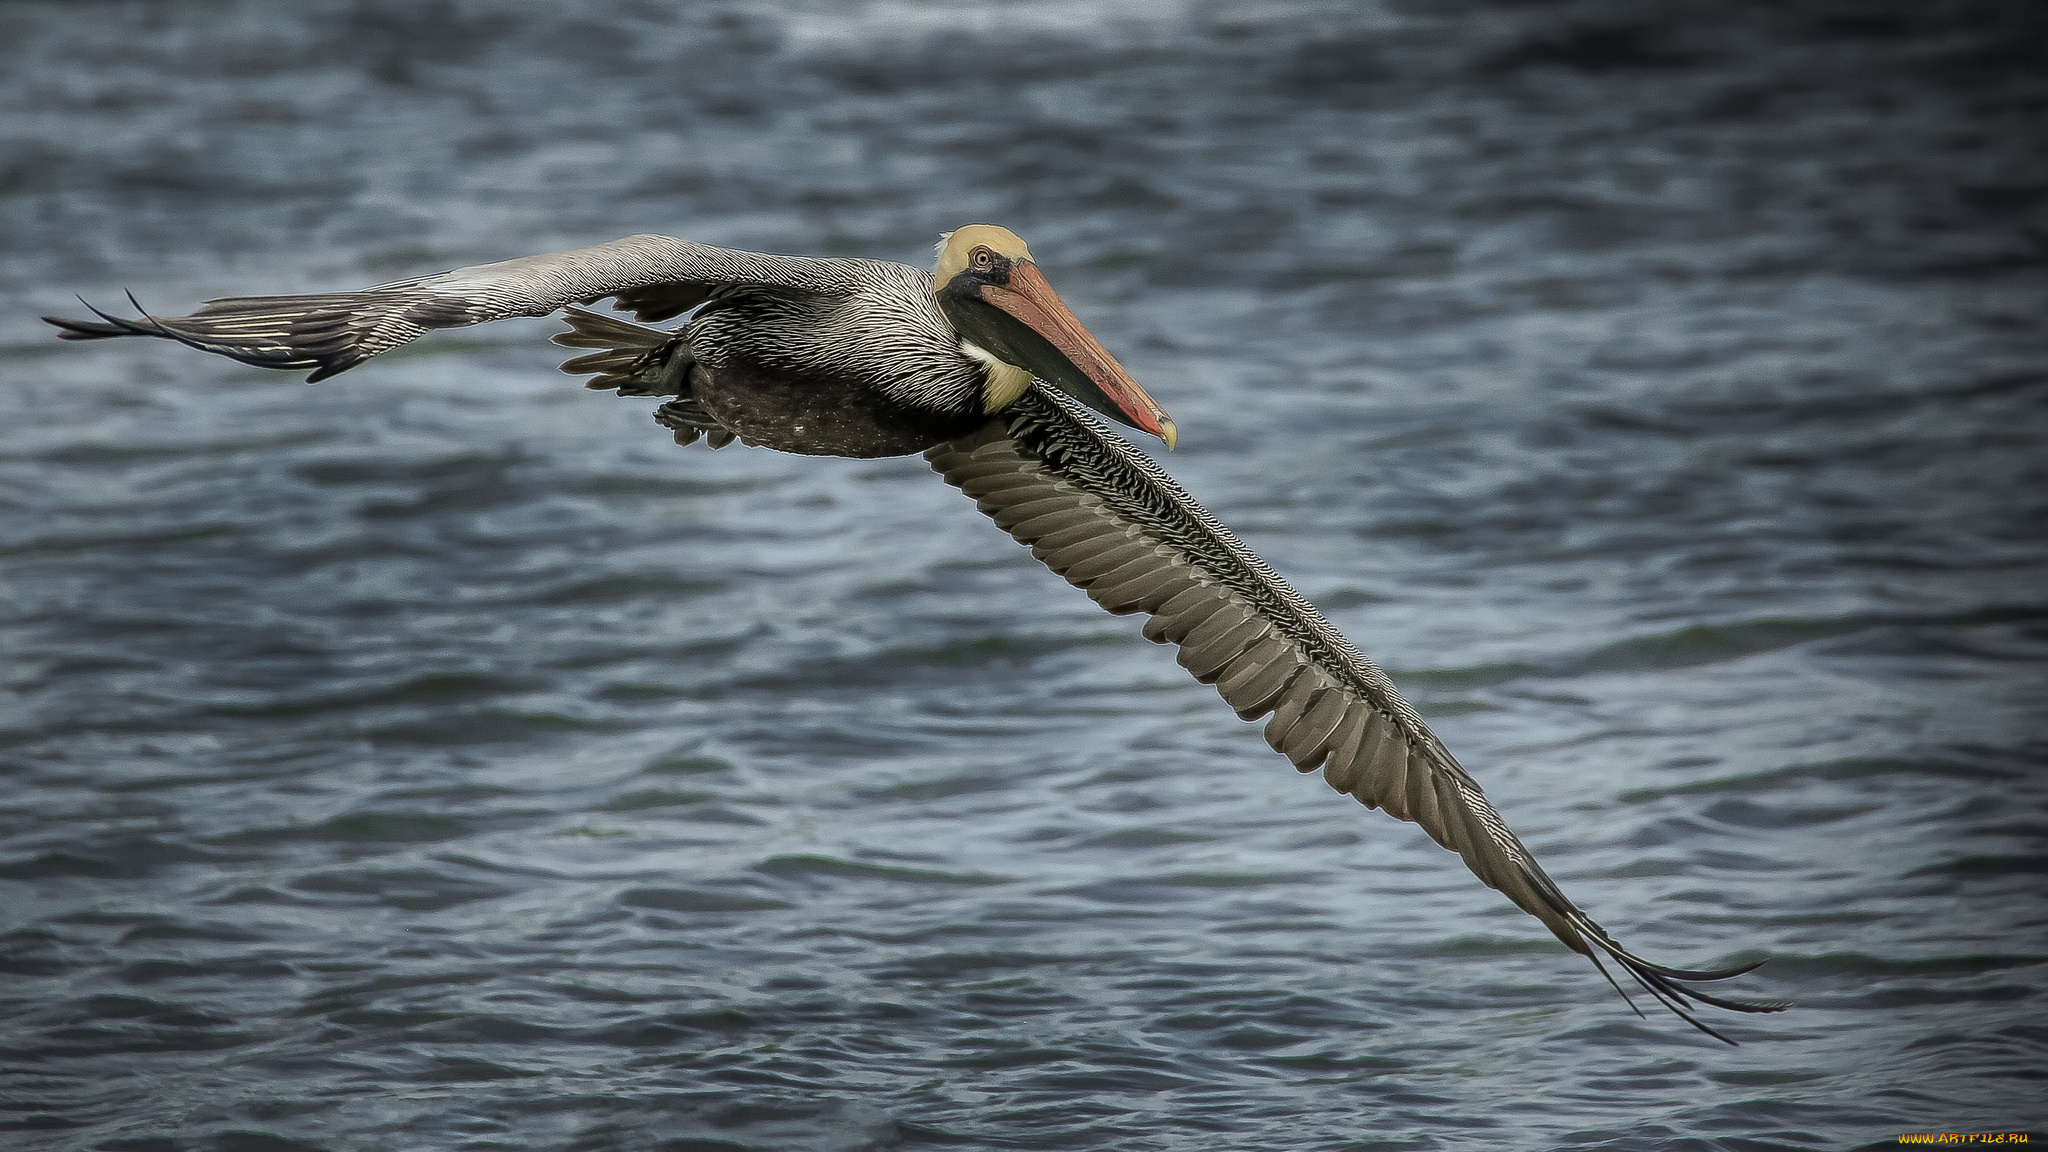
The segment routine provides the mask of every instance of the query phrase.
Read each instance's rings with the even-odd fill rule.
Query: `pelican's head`
[[[991,364],[990,411],[1000,409],[1021,394],[1032,374],[1051,383],[1107,416],[1160,437],[1171,449],[1178,435],[1174,423],[1069,311],[1037,269],[1025,242],[1007,229],[974,223],[942,236],[934,284],[940,309],[962,339],[964,351]],[[998,386],[1006,368],[1015,383]]]

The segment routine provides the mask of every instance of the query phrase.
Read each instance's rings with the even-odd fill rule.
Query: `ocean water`
[[[85,1152],[750,1149],[1841,1149],[1884,1145],[1900,1132],[2048,1129],[2048,149],[2048,19],[2024,4],[1227,3],[12,3],[0,10],[0,1146]],[[1162,650],[1039,567],[918,460],[840,461],[672,445],[641,402],[586,392],[554,371],[553,320],[444,332],[317,387],[156,341],[61,345],[34,317],[136,299],[166,315],[219,295],[338,289],[651,230],[740,247],[927,261],[938,232],[982,219],[1016,228],[1065,298],[1181,425],[1167,468],[1393,674],[1570,894],[1638,952],[1688,966],[1770,957],[1733,992],[1798,1001],[1780,1016],[1712,1016],[1739,1048],[1628,1008],[1595,973],[1419,833],[1297,774]]]

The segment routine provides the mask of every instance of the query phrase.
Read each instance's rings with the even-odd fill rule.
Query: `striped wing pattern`
[[[1742,1011],[1780,1011],[1782,1002],[1750,1003],[1716,997],[1684,984],[1738,976],[1756,965],[1720,971],[1688,971],[1654,964],[1625,950],[1567,898],[1504,823],[1480,789],[1381,671],[1144,455],[1132,449],[1077,403],[1041,384],[979,432],[928,450],[926,459],[1039,559],[1113,614],[1147,612],[1146,638],[1179,645],[1179,662],[1249,721],[1266,716],[1265,740],[1304,773],[1321,767],[1330,786],[1421,827],[1441,845],[1459,853],[1474,874],[1542,922],[1567,946],[1601,964],[1602,953],[1619,963],[1651,995],[1698,1029],[1726,1040],[1687,1010],[1689,1001]]]
[[[650,233],[565,252],[495,262],[339,294],[229,298],[210,301],[189,317],[159,318],[142,311],[138,318],[115,317],[94,307],[98,322],[47,317],[65,339],[82,340],[137,335],[163,337],[260,367],[310,370],[309,382],[325,379],[435,329],[467,326],[517,316],[544,316],[568,305],[611,297],[644,320],[666,319],[696,306],[720,291],[734,287],[766,288],[798,293],[842,294],[875,275],[878,261],[780,256],[713,247]]]

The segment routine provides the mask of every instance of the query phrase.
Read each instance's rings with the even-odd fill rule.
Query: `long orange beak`
[[[1165,412],[1078,321],[1030,260],[1021,258],[1012,267],[1008,288],[985,284],[979,290],[982,300],[997,307],[1045,338],[1141,430],[1157,435],[1172,450],[1177,440],[1177,428]]]

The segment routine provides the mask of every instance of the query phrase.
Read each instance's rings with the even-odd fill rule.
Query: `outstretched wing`
[[[1657,965],[1627,951],[1568,899],[1512,833],[1472,779],[1382,672],[1148,458],[1132,449],[1078,404],[1040,384],[976,434],[932,448],[925,455],[933,467],[1047,565],[1112,613],[1149,612],[1146,638],[1180,645],[1179,662],[1249,721],[1269,714],[1266,741],[1305,772],[1321,767],[1330,786],[1421,827],[1440,844],[1459,853],[1474,874],[1545,924],[1565,945],[1601,964],[1602,953],[1619,963],[1655,998],[1698,1029],[1727,1040],[1691,1014],[1689,1001],[1745,1012],[1781,1011],[1784,1002],[1752,1003],[1721,998],[1686,985],[1741,975],[1757,966],[1696,972]]]
[[[822,294],[847,293],[869,261],[770,255],[713,247],[665,236],[643,234],[589,247],[480,265],[339,294],[229,298],[210,301],[191,316],[122,318],[95,309],[99,322],[46,317],[64,339],[83,340],[135,335],[163,337],[254,365],[282,369],[310,369],[309,382],[325,379],[435,329],[467,326],[511,317],[547,315],[568,304],[617,297],[617,305],[648,321],[670,318],[699,304],[724,287],[742,286]]]

